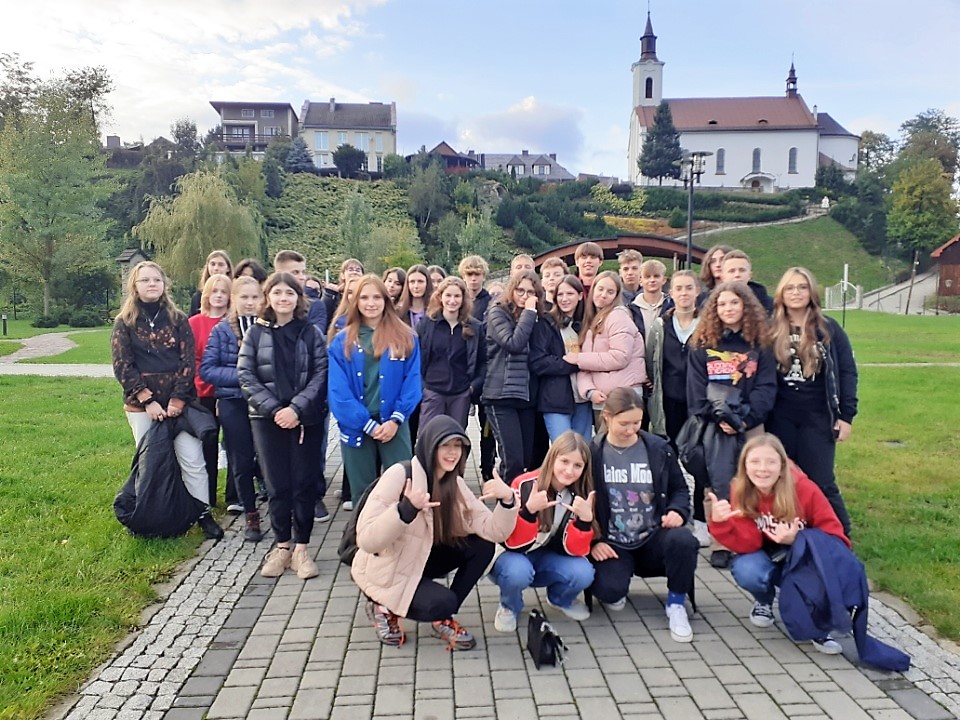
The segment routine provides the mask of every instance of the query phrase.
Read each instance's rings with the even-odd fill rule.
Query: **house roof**
[[[842,136],[846,137],[859,138],[859,136],[851,133],[842,126],[833,118],[828,113],[820,112],[817,116],[817,123],[819,130],[821,136]]]
[[[938,259],[949,248],[960,241],[960,235],[956,235],[931,253],[931,258]]]
[[[256,109],[263,108],[269,108],[292,111],[296,118],[296,113],[293,107],[290,103],[274,102],[248,101],[210,101],[210,105],[219,112],[224,108],[252,108]]]
[[[480,155],[482,165],[485,169],[506,171],[508,166],[524,166],[524,173],[553,181],[576,180],[574,176],[549,155],[545,154],[532,155],[525,152],[518,154],[501,154],[485,153]],[[550,165],[549,175],[545,176],[535,176],[531,169],[535,166]]]
[[[772,130],[817,129],[817,123],[801,96],[789,97],[695,98],[667,99],[676,129],[681,132],[720,130]],[[642,126],[652,127],[657,107],[639,106],[634,109]]]
[[[306,128],[327,128],[331,129],[348,128],[362,128],[392,130],[396,129],[395,103],[386,104],[381,102],[361,103],[337,103],[332,99],[328,102],[317,102],[305,101],[301,114],[301,127]]]

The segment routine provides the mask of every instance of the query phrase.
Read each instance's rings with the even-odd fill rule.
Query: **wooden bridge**
[[[636,249],[646,258],[654,257],[663,259],[668,267],[684,267],[686,256],[686,240],[651,234],[622,234],[615,237],[589,239],[603,250],[604,260],[615,259],[620,252],[627,249]],[[558,257],[571,267],[575,265],[574,256],[577,246],[588,240],[578,240],[570,243],[552,248],[534,257],[535,266],[539,269],[540,265],[549,258]],[[695,264],[701,263],[707,249],[694,245],[692,249],[692,259]]]

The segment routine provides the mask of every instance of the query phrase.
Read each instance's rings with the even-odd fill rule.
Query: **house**
[[[446,141],[442,141],[426,154],[432,158],[437,157],[439,158],[446,172],[453,174],[461,174],[479,168],[479,160],[475,154],[471,151],[467,154],[463,154],[456,151]],[[406,161],[409,162],[416,156],[414,155],[405,156]]]
[[[938,269],[938,279],[937,296],[955,296],[960,295],[960,235],[956,235],[931,253],[931,257],[937,261]]]
[[[796,70],[791,62],[784,96],[775,96],[667,99],[682,148],[688,152],[705,151],[711,153],[700,181],[701,185],[714,188],[744,189],[767,192],[815,186],[816,170],[822,165],[839,165],[850,178],[856,173],[859,137],[847,131],[829,114],[811,111],[798,91]],[[628,142],[628,178],[635,184],[651,184],[659,181],[641,175],[637,165],[647,130],[653,126],[655,112],[663,97],[663,63],[656,55],[656,41],[649,12],[644,34],[641,38],[641,57],[633,66],[633,101]]]
[[[396,138],[397,130],[396,103],[385,104],[381,102],[359,103],[337,103],[333,97],[326,103],[313,103],[308,99],[302,105],[300,117],[300,132],[313,155],[315,164],[321,169],[334,167],[333,152],[340,146],[348,144],[367,154],[366,171],[381,173],[385,155],[396,154],[397,143]]]
[[[298,134],[298,118],[292,106],[288,103],[211,101],[210,105],[218,112],[221,131],[219,139],[230,153],[241,154],[250,149],[255,157],[262,158],[265,149],[275,138],[283,136],[294,137]]]
[[[548,182],[566,182],[576,180],[575,176],[557,162],[556,153],[542,154],[530,154],[528,150],[523,150],[518,154],[505,154],[483,153],[476,155],[470,150],[467,156],[479,158],[480,169],[500,171],[520,179],[531,177]]]

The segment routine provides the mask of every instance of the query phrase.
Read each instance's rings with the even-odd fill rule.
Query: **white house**
[[[814,186],[817,167],[836,163],[850,178],[856,171],[859,137],[847,131],[828,114],[810,110],[798,92],[796,71],[791,63],[784,96],[667,99],[683,150],[711,152],[699,184],[714,188],[745,189],[767,192]],[[657,180],[640,175],[638,163],[647,129],[653,126],[655,112],[663,97],[663,63],[656,56],[656,39],[649,14],[641,41],[641,57],[633,66],[633,99],[628,144],[628,176],[635,185],[656,184]],[[681,184],[677,181],[664,181],[665,184]]]

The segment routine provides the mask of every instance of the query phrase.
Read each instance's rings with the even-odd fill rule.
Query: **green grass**
[[[960,316],[900,316],[868,311],[847,311],[846,316],[846,329],[853,345],[858,362],[863,363],[929,362],[960,362]],[[841,318],[841,311],[832,311],[828,313],[839,322]]]
[[[835,285],[842,279],[844,262],[850,265],[849,281],[869,291],[892,282],[893,272],[884,267],[880,259],[867,253],[854,235],[829,217],[804,222],[744,229],[714,234],[699,239],[697,244],[709,247],[715,244],[725,244],[742,250],[750,256],[755,280],[766,285],[772,293],[787,265],[805,266],[813,272],[821,286]]]
[[[0,340],[0,356],[12,354],[24,346],[20,343],[11,341],[6,341]]]
[[[169,577],[179,563],[191,556],[203,538],[196,529],[177,540],[144,540],[131,537],[113,516],[112,500],[127,477],[134,447],[131,433],[123,415],[120,388],[114,381],[65,378],[0,377],[0,389],[4,410],[0,415],[0,627],[0,719],[38,718],[57,696],[75,689],[99,663],[111,656],[115,644],[136,625],[141,610],[154,598],[153,584]]]
[[[69,339],[78,346],[60,354],[43,358],[33,359],[25,362],[47,364],[108,364],[112,362],[110,342],[111,328],[102,328],[92,331],[86,331],[70,334]]]

